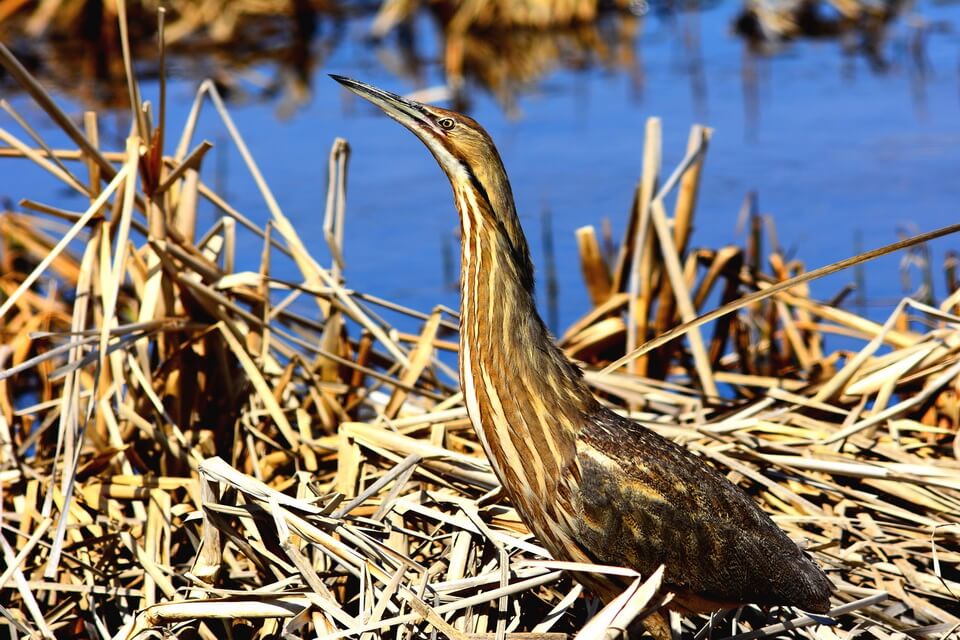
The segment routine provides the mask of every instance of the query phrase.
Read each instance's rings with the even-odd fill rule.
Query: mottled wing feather
[[[581,477],[576,502],[578,540],[595,562],[633,567],[647,576],[661,564],[666,564],[665,582],[680,592],[715,602],[795,605],[814,612],[827,611],[832,585],[820,569],[745,493],[695,455],[635,423],[600,407],[579,436],[577,460]]]

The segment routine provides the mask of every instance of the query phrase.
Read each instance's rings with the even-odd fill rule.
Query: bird
[[[790,605],[814,613],[828,612],[833,584],[812,558],[784,533],[746,493],[694,453],[604,406],[590,391],[579,368],[559,349],[537,310],[534,293],[534,268],[502,159],[488,133],[468,115],[417,102],[348,77],[331,75],[334,80],[384,111],[424,143],[450,182],[461,225],[459,377],[467,413],[501,486],[520,517],[556,560],[628,567],[647,577],[663,565],[662,589],[675,594],[670,606],[681,614],[706,613],[751,603],[763,606]],[[577,571],[573,577],[607,603],[627,586],[605,574]],[[667,618],[660,610],[642,621],[648,633],[658,640],[672,637]]]

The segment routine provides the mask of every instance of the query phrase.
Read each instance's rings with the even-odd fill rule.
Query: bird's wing
[[[632,567],[647,576],[661,564],[666,565],[665,581],[676,590],[715,602],[795,605],[813,611],[825,611],[832,588],[826,576],[800,548],[744,493],[697,456],[633,422],[602,408],[579,436],[576,462],[580,476],[576,504],[579,541],[596,562]]]

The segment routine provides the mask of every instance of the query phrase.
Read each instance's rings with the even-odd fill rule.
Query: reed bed
[[[528,532],[502,494],[467,420],[451,363],[457,320],[452,310],[417,311],[349,288],[342,252],[349,144],[339,139],[331,146],[323,238],[301,238],[274,198],[213,83],[203,83],[175,144],[163,103],[145,105],[124,48],[133,125],[124,149],[103,149],[95,112],[75,123],[2,44],[0,62],[67,138],[70,147],[51,148],[38,126],[18,117],[20,132],[0,129],[4,162],[33,161],[84,201],[83,210],[67,210],[27,197],[0,218],[0,547],[0,617],[12,637],[137,638],[170,634],[216,638],[312,637],[599,638],[628,626],[658,603],[657,576],[637,576],[625,596],[605,607],[573,583]],[[649,121],[643,167],[624,241],[609,259],[591,228],[578,232],[584,274],[595,306],[560,339],[568,353],[585,363],[586,378],[604,401],[705,457],[751,494],[793,538],[803,541],[838,586],[830,616],[748,607],[706,618],[673,619],[677,633],[687,637],[948,638],[960,628],[960,466],[958,459],[958,290],[937,306],[904,299],[881,325],[811,297],[803,264],[762,249],[763,227],[747,208],[753,232],[748,248],[691,249],[690,234],[710,131],[694,127],[685,160],[667,177],[661,169],[659,121]],[[240,211],[206,182],[208,144],[196,125],[203,109],[217,112],[263,198],[257,211]],[[859,350],[828,350],[833,333],[859,339]],[[720,306],[708,326],[696,317],[716,300]],[[220,212],[207,228],[199,222],[211,206]],[[283,264],[296,265],[296,278],[277,277]],[[948,229],[898,243],[914,246]],[[327,246],[322,262],[307,247]],[[420,331],[401,331],[413,319]]]

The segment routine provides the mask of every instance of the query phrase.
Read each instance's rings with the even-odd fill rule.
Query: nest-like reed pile
[[[455,313],[441,308],[423,314],[346,287],[341,255],[348,145],[338,139],[331,150],[325,232],[330,264],[316,260],[275,201],[212,83],[204,83],[172,154],[163,100],[148,108],[128,74],[134,126],[124,150],[101,149],[95,113],[76,124],[1,45],[0,61],[74,144],[57,150],[23,119],[19,136],[0,128],[1,154],[34,161],[89,203],[82,211],[68,211],[28,198],[0,218],[0,485],[2,491],[0,617],[13,637],[131,638],[166,631],[203,637],[379,637],[523,638],[598,637],[642,614],[654,594],[656,576],[638,576],[628,596],[602,610],[552,562],[507,504],[468,424],[454,373],[438,352],[454,350]],[[936,308],[904,299],[882,326],[810,297],[801,266],[772,253],[769,270],[761,266],[759,247],[692,251],[687,246],[708,132],[696,127],[684,163],[660,184],[659,129],[653,120],[647,132],[645,163],[624,245],[611,267],[589,229],[580,233],[584,268],[596,307],[562,339],[571,355],[601,365],[621,357],[628,369],[588,370],[586,377],[605,401],[703,456],[753,495],[784,529],[807,545],[838,586],[833,615],[817,619],[749,607],[719,617],[675,621],[685,637],[798,635],[812,637],[946,637],[959,627],[960,467],[957,462],[958,291]],[[195,143],[198,110],[213,107],[223,119],[263,197],[264,216],[238,210],[203,180],[208,142]],[[708,342],[693,319],[718,287],[727,314],[716,317]],[[824,337],[834,332],[862,340],[860,351],[828,351]],[[211,205],[221,212],[211,228],[198,229],[198,211]],[[246,236],[260,243],[259,261],[237,256]],[[423,322],[418,334],[397,330],[401,315]],[[274,277],[283,260],[299,271],[294,281]],[[671,221],[664,197],[679,192]]]

